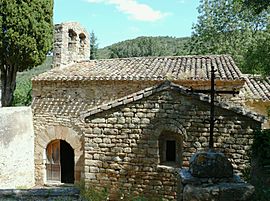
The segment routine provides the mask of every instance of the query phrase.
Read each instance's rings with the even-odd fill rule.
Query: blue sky
[[[170,36],[179,37],[190,36],[192,31],[191,27],[193,23],[196,23],[198,14],[197,8],[199,5],[199,0],[117,0],[54,0],[54,23],[59,23],[67,21],[78,21],[90,32],[93,30],[98,39],[99,48],[121,41],[135,38],[139,36]]]

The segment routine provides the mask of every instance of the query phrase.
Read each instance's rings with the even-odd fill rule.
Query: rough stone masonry
[[[201,101],[179,93],[170,88],[156,93],[148,97],[104,111],[98,112],[86,118],[85,128],[82,130],[85,134],[85,182],[99,186],[108,186],[113,189],[122,189],[127,192],[130,191],[136,194],[142,194],[147,196],[162,195],[163,199],[174,200],[181,196],[179,193],[181,186],[178,173],[179,167],[187,167],[190,158],[193,153],[206,149],[208,145],[209,126],[203,122],[205,118],[209,117],[209,108]],[[244,169],[248,162],[248,158],[246,152],[250,147],[252,143],[252,130],[259,126],[259,123],[249,118],[243,116],[239,116],[235,113],[222,108],[218,108],[220,122],[217,124],[215,134],[215,146],[229,157],[237,170]],[[179,159],[171,163],[162,161],[162,146],[166,141],[173,139],[179,143],[178,154]]]
[[[35,180],[37,184],[62,183],[64,178],[69,175],[64,172],[73,171],[74,176],[73,183],[84,182],[89,186],[109,189],[111,200],[119,200],[119,196],[132,194],[167,200],[180,200],[182,189],[179,173],[180,168],[188,166],[191,155],[196,152],[208,148],[209,124],[204,121],[210,117],[208,95],[187,92],[187,86],[196,89],[209,89],[209,70],[213,64],[218,70],[216,84],[217,89],[231,89],[241,90],[245,83],[244,77],[231,58],[227,55],[130,58],[87,61],[83,58],[72,57],[82,48],[79,43],[73,41],[79,41],[81,29],[71,26],[67,29],[58,29],[65,24],[57,26],[58,37],[65,37],[69,40],[58,40],[58,51],[54,54],[59,55],[58,62],[52,70],[40,75],[33,79],[33,102],[32,106],[35,136]],[[226,155],[237,172],[241,172],[249,163],[247,153],[250,149],[253,140],[252,131],[261,127],[263,117],[246,109],[240,104],[232,103],[230,97],[222,97],[220,101],[215,102],[217,123],[214,132],[215,147]],[[65,154],[69,149],[63,146],[66,142],[72,149],[74,156],[69,156]],[[73,166],[68,166],[65,157],[72,157],[67,160],[75,162]],[[84,41],[89,40],[88,35],[84,34]],[[62,62],[59,58],[65,58]],[[66,65],[68,61],[72,62]]]

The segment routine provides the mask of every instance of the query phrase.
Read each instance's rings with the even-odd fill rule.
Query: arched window
[[[83,56],[84,52],[84,47],[86,43],[86,37],[84,33],[80,33],[79,36],[80,41],[79,54],[82,54]]]
[[[180,167],[182,166],[182,137],[179,133],[175,133],[171,131],[163,130],[165,131],[162,131],[159,137],[159,154],[160,164],[163,165],[173,166]]]
[[[77,36],[76,32],[72,29],[69,29],[68,34],[69,34],[68,43],[68,50],[71,51],[75,51],[76,49],[76,40]]]

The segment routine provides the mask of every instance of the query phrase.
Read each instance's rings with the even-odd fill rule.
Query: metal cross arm
[[[213,149],[214,147],[213,135],[214,129],[214,125],[216,120],[215,117],[215,113],[214,108],[215,110],[214,99],[216,94],[232,94],[234,97],[234,95],[239,93],[235,88],[232,90],[215,90],[215,74],[216,70],[214,70],[214,66],[212,64],[211,69],[211,89],[209,90],[195,90],[192,88],[191,88],[187,91],[191,92],[204,93],[206,93],[210,94],[211,98],[210,105],[210,120],[209,118],[210,128],[209,145],[209,149]]]
[[[227,90],[229,91],[221,90],[215,90],[215,92],[217,95],[220,94],[227,94],[234,95],[239,94],[239,90],[238,92],[235,88],[232,90]],[[188,91],[188,92],[205,93],[211,93],[211,90],[206,90],[194,89],[191,87]]]

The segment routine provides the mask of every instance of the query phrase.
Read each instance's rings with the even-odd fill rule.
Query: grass
[[[110,200],[110,188],[109,186],[101,188],[97,188],[96,186],[90,185],[85,185],[85,183],[83,182],[81,182],[76,185],[79,190],[80,188],[80,197],[82,201],[103,201]],[[117,198],[117,200],[122,201],[162,201],[162,197],[158,195],[150,198],[145,197],[142,195],[136,195],[132,193],[132,192],[128,190],[123,190],[120,186],[117,191],[118,192],[114,192],[114,196],[113,194],[114,199]]]

